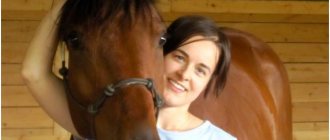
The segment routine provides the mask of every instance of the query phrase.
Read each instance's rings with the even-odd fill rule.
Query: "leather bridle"
[[[160,107],[163,105],[163,101],[160,95],[155,88],[154,82],[149,78],[130,78],[122,80],[114,84],[110,84],[106,86],[105,90],[103,92],[94,102],[87,105],[82,104],[76,97],[74,97],[68,85],[68,74],[69,70],[68,69],[65,65],[65,50],[63,45],[62,48],[62,66],[59,72],[63,77],[63,82],[67,96],[81,109],[86,111],[87,113],[91,115],[93,119],[92,121],[93,121],[95,117],[106,100],[107,98],[112,96],[116,94],[118,89],[120,89],[131,86],[136,85],[140,85],[144,86],[149,90],[152,95],[155,111],[156,109],[155,115],[156,119],[157,119]],[[92,126],[91,131],[93,136],[95,137],[94,122],[92,122]]]

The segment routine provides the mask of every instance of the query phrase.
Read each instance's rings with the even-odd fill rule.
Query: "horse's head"
[[[162,91],[163,67],[162,41],[161,37],[164,30],[164,26],[159,15],[150,0],[68,0],[62,10],[62,14],[59,23],[59,38],[65,42],[69,52],[69,71],[66,77],[67,81],[68,99],[72,118],[78,132],[85,137],[95,137],[98,139],[126,139],[142,139],[140,140],[158,139],[157,131],[155,126],[156,120],[155,114],[157,111],[154,106],[156,91]],[[154,86],[152,86],[147,78],[154,80]],[[141,78],[139,79],[129,79],[131,78]]]

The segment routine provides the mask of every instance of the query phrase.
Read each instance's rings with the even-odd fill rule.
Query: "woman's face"
[[[166,106],[177,106],[188,105],[198,97],[200,93],[204,90],[214,71],[219,58],[220,52],[216,45],[213,41],[208,40],[199,40],[205,37],[199,36],[193,36],[182,44],[186,44],[170,53],[165,56],[165,83],[163,96]],[[198,40],[200,41],[191,42],[191,41]],[[186,43],[187,41],[192,43]]]

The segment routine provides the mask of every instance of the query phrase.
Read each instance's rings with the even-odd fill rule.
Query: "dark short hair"
[[[225,34],[222,32],[222,28],[220,28],[211,20],[205,17],[201,16],[189,15],[191,16],[184,16],[177,19],[168,27],[166,34],[167,40],[164,46],[164,55],[166,55],[180,47],[181,47],[184,42],[193,36],[200,35],[207,38],[216,36],[219,40],[214,40],[214,42],[219,49],[221,53],[219,60],[209,82],[206,87],[204,93],[205,98],[209,93],[213,93],[217,96],[220,94],[224,87],[226,82],[227,76],[228,71],[231,58],[231,54],[229,41]]]

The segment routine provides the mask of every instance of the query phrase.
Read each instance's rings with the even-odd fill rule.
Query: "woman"
[[[207,120],[203,120],[195,116],[188,111],[190,105],[200,94],[204,93],[204,95],[211,93],[218,95],[223,88],[226,80],[226,75],[228,70],[230,58],[230,50],[228,42],[225,37],[211,20],[200,16],[185,16],[174,21],[167,30],[168,37],[164,47],[165,61],[165,90],[162,95],[165,102],[165,105],[161,108],[157,124],[159,133],[162,140],[183,140],[187,139],[192,140],[231,140],[235,138],[221,129],[216,127]]]
[[[168,29],[168,42],[164,45],[165,61],[165,89],[163,96],[165,103],[164,107],[160,111],[158,118],[157,127],[162,140],[205,139],[235,139],[234,137],[213,125],[209,121],[200,119],[189,112],[188,109],[191,103],[202,93],[208,94],[209,92],[219,94],[224,86],[230,58],[229,46],[224,35],[221,34],[215,24],[206,18],[194,16],[188,16],[176,20]],[[74,127],[69,111],[64,89],[62,83],[52,72],[52,62],[58,40],[56,39],[57,29],[56,20],[59,14],[60,9],[65,1],[60,1],[58,5],[45,17],[37,31],[30,45],[23,63],[22,75],[27,85],[35,98],[48,114],[59,124],[74,135],[78,136],[78,132]]]

